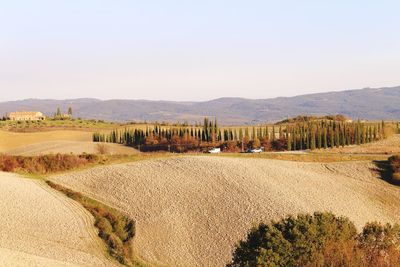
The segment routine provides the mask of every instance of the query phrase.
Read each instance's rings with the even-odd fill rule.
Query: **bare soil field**
[[[388,155],[396,154],[400,154],[400,135],[394,135],[391,137],[375,142],[360,145],[356,145],[337,148],[327,150],[323,150],[315,151],[317,153],[324,153],[328,152],[333,153],[356,154],[390,154]]]
[[[98,150],[99,143],[95,143],[90,141],[60,141],[52,141],[39,143],[28,145],[5,151],[5,153],[10,155],[27,156],[35,156],[49,154],[70,154],[70,153],[79,155],[84,153],[93,154],[99,154],[99,148]],[[130,155],[137,154],[138,150],[119,144],[105,143],[103,144],[106,150],[106,154],[115,155]]]
[[[258,222],[281,218],[286,215],[302,212],[331,211],[338,215],[348,216],[360,229],[367,221],[400,222],[400,188],[389,184],[379,178],[374,169],[375,165],[370,162],[308,163],[265,159],[204,156],[183,156],[174,158],[152,160],[101,167],[52,177],[51,180],[122,210],[136,221],[137,232],[133,244],[136,255],[152,264],[164,266],[223,266],[229,261],[236,242],[244,237],[251,226]]]
[[[4,131],[0,131],[0,154],[10,150],[28,145],[52,141],[83,141],[90,142],[92,139],[92,132],[77,131],[69,130],[55,131],[43,132],[23,133],[19,133]]]
[[[50,188],[41,181],[22,178],[16,175],[7,173],[0,173],[0,208],[1,212],[0,221],[0,266],[111,266],[115,264],[109,261],[103,254],[103,248],[93,226],[93,217],[78,204]]]

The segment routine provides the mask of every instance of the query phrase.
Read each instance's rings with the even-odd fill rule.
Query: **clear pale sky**
[[[30,98],[53,98],[58,99],[83,97],[170,100],[204,100],[227,96],[231,97],[264,98],[337,90],[400,85],[400,1],[370,0],[261,1],[209,0],[188,1],[122,0],[50,0],[12,1],[0,0],[0,101]]]

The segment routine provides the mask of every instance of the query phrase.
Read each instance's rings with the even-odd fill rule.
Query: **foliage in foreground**
[[[248,234],[246,239],[238,244],[233,255],[233,261],[227,266],[355,266],[400,266],[400,225],[384,225],[375,222],[366,224],[361,233],[357,233],[356,228],[350,220],[344,217],[337,217],[330,213],[315,213],[311,215],[300,215],[296,217],[290,216],[278,222],[272,222],[268,224],[261,223],[258,227],[254,227]]]
[[[392,175],[392,180],[395,184],[396,183],[400,184],[400,155],[396,155],[389,158],[389,162],[391,167]]]
[[[84,196],[82,194],[66,188],[47,180],[47,184],[51,187],[63,193],[70,198],[78,202],[94,216],[95,220],[95,225],[98,229],[99,233],[99,237],[101,237],[107,245],[109,254],[122,264],[128,265],[132,265],[133,253],[132,255],[131,245],[135,232],[135,222],[131,219],[118,211],[107,206],[99,202]]]

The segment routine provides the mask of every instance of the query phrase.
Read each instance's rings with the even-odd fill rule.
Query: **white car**
[[[219,148],[213,148],[208,151],[210,153],[216,154],[221,152],[221,149]]]
[[[250,153],[261,153],[262,151],[262,149],[260,148],[256,148],[258,149],[252,149],[251,148]]]

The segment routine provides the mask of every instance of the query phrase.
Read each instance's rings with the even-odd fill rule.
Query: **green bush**
[[[290,216],[280,221],[267,224],[262,223],[257,227],[252,228],[246,239],[238,244],[234,253],[232,262],[227,266],[400,266],[400,226],[382,225],[377,223],[367,224],[361,234],[357,234],[355,226],[349,219],[342,217],[337,217],[330,213],[321,213],[317,212],[312,215],[300,215],[296,217]]]
[[[393,173],[392,178],[394,182],[400,182],[400,172],[396,172],[398,173]]]
[[[113,228],[109,221],[105,218],[103,217],[99,217],[101,218],[98,218],[95,224],[95,225],[99,230],[99,236],[103,238],[108,238],[109,235],[113,232]]]
[[[392,181],[396,183],[400,183],[400,155],[396,155],[389,158],[389,163],[391,168],[392,174]]]
[[[109,247],[110,253],[113,256],[119,258],[117,259],[122,259],[124,255],[124,245],[120,238],[115,234],[113,233],[111,233],[108,238],[107,242]]]

